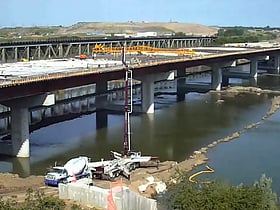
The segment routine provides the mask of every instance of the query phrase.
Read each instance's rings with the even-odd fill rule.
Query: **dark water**
[[[280,140],[279,136],[280,126],[280,113],[279,111],[268,119],[262,122],[256,129],[250,130],[241,136],[236,140],[225,144],[221,144],[211,150],[207,156],[211,159],[207,162],[215,169],[215,173],[211,178],[217,178],[229,181],[234,184],[246,183],[247,184],[252,184],[257,180],[259,180],[262,174],[266,174],[266,176],[272,178],[273,182],[273,188],[280,195],[280,178],[279,174],[280,168],[280,164],[279,160],[280,156]]]
[[[163,95],[156,98],[155,111],[154,115],[133,115],[131,119],[132,125],[132,149],[139,150],[144,154],[151,154],[155,156],[159,156],[162,161],[167,160],[181,161],[190,156],[196,150],[207,145],[215,140],[222,138],[242,129],[247,125],[260,120],[270,106],[270,99],[264,95],[243,94],[236,96],[226,96],[210,93],[205,94],[189,93],[184,101],[178,103],[175,96]],[[108,114],[108,127],[96,130],[96,113],[42,128],[33,132],[30,137],[31,147],[31,159],[1,158],[0,165],[0,171],[18,173],[25,177],[31,174],[44,175],[47,167],[53,165],[55,161],[63,163],[76,156],[85,155],[95,160],[109,157],[111,150],[122,151],[123,121],[124,117],[120,114]],[[277,113],[264,122],[256,129],[251,130],[236,140],[228,143],[219,145],[209,151],[208,155],[210,159],[209,163],[216,171],[214,177],[222,177],[230,180],[234,183],[247,183],[258,179],[264,173],[273,178],[274,183],[280,186],[280,178],[278,174],[280,167],[278,159],[280,155],[278,135],[280,122],[280,113]],[[263,77],[258,80],[259,85],[266,88],[279,89],[279,78],[268,78]],[[216,101],[221,99],[225,101],[221,105]]]

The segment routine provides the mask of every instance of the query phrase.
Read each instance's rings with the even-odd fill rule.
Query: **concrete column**
[[[107,92],[107,81],[101,81],[97,83],[96,82],[96,87],[95,92],[97,95],[95,100],[96,102],[96,107],[97,109],[100,108],[104,107],[105,103],[106,105],[107,100],[107,96],[105,95],[99,95],[97,94],[102,94]]]
[[[2,48],[2,53],[1,51],[2,57],[2,62],[4,63],[6,60],[6,53],[5,48]]]
[[[18,49],[19,48],[15,47],[14,54],[14,61],[17,62],[18,62]]]
[[[26,107],[18,107],[16,106],[11,108],[11,127],[12,147],[12,155],[18,157],[29,157],[29,121],[28,123],[29,115],[28,108]]]
[[[222,70],[221,66],[217,65],[215,65],[212,67],[211,82],[211,89],[216,90],[221,90],[222,80]]]
[[[99,129],[107,127],[108,123],[108,113],[106,111],[102,110],[98,111],[96,113],[96,129]]]
[[[154,113],[154,91],[155,87],[154,83],[155,81],[170,80],[174,80],[175,76],[175,72],[173,71],[169,71],[169,72],[158,74],[154,74],[146,75],[139,77],[134,78],[137,80],[140,80],[142,83],[142,89],[141,87],[142,92],[141,96],[142,102],[142,112],[149,113]]]
[[[251,58],[253,59],[249,59],[251,60],[250,69],[250,77],[257,78],[257,74],[258,64],[258,58]]]
[[[252,86],[257,86],[257,78],[250,78],[249,81],[249,85]]]
[[[225,75],[222,75],[222,86],[225,87],[229,85],[229,76]]]
[[[185,93],[186,77],[186,69],[184,68],[180,69],[178,69],[177,72],[177,78],[178,76],[177,83],[177,101],[184,101],[185,99]]]
[[[95,99],[96,109],[97,109],[96,113],[96,127],[97,129],[107,127],[108,123],[108,114],[105,112],[101,110],[99,111],[98,109],[103,109],[107,102],[107,95],[97,95]],[[96,84],[96,91],[95,89],[96,94],[100,94],[108,92],[107,91],[107,81],[101,81],[97,83]]]
[[[30,157],[29,144],[29,107],[32,107],[40,105],[47,106],[54,104],[54,95],[42,94],[43,95],[32,96],[23,98],[15,99],[9,101],[1,102],[3,105],[10,107],[11,113],[11,143],[3,144],[0,148],[0,153],[2,154],[9,155],[17,157]]]
[[[142,92],[141,96],[142,102],[142,111],[146,113],[154,113],[154,82],[153,78],[148,77],[150,76],[146,76],[142,78]]]
[[[275,55],[274,60],[274,67],[277,74],[279,74],[280,72],[280,55]]]
[[[29,61],[30,59],[30,48],[31,47],[27,46],[26,51],[26,57]]]
[[[13,158],[12,162],[13,168],[13,173],[17,174],[21,177],[27,177],[31,175],[30,163],[30,159],[28,158]]]

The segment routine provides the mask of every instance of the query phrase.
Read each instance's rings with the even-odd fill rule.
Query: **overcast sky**
[[[172,21],[194,23],[206,25],[233,26],[239,25],[244,26],[280,26],[280,1],[278,0],[182,0],[0,0],[0,27],[13,26],[29,26],[60,25],[66,26],[81,22],[123,22],[132,21],[139,22],[143,21],[152,22],[167,22]]]

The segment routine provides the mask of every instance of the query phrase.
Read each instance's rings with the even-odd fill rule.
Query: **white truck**
[[[48,172],[45,176],[44,183],[47,185],[58,186],[59,183],[67,183],[72,182],[78,179],[91,176],[91,175],[90,171],[88,167],[89,159],[88,157],[80,156],[81,157],[74,158],[70,160],[63,166],[56,166],[52,167],[51,171]]]

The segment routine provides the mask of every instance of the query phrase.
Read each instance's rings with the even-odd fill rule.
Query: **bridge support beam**
[[[2,104],[11,108],[11,142],[4,144],[0,149],[0,154],[18,157],[30,157],[29,140],[29,108],[32,107],[41,105],[48,106],[54,104],[54,95],[52,94],[50,95],[44,94],[42,95],[32,96],[28,97],[10,100],[9,101],[1,102]]]
[[[214,90],[219,90],[217,91],[221,90],[222,82],[222,66],[217,64],[212,66],[211,83],[211,89]]]
[[[154,113],[154,94],[155,84],[154,86],[155,81],[168,80],[174,80],[175,76],[175,72],[173,71],[169,71],[171,72],[159,74],[155,74],[142,76],[136,79],[141,81],[142,83],[142,92],[141,96],[142,106],[142,112],[150,114]]]
[[[99,129],[107,127],[108,123],[108,113],[106,111],[102,110],[98,111],[96,111],[96,129]]]
[[[29,114],[28,107],[24,107],[12,106],[11,109],[11,127],[12,147],[12,156],[21,157],[29,157],[30,155],[29,142]]]
[[[180,69],[178,69],[177,72],[177,78],[178,76],[177,83],[177,101],[184,101],[185,99],[185,93],[186,77],[186,69],[184,68]]]
[[[250,69],[250,77],[253,78],[257,78],[258,63],[258,57],[255,57],[250,59],[251,60]]]
[[[101,94],[101,95],[95,97],[95,102],[97,111],[96,112],[96,127],[97,129],[107,127],[108,123],[108,114],[101,110],[97,110],[104,108],[107,102],[107,95],[105,94],[107,91],[107,81],[101,81],[97,83],[96,84],[96,91],[95,89],[96,94]],[[103,92],[104,94],[103,96],[102,94]]]
[[[97,96],[95,100],[96,100],[96,106],[97,110],[99,108],[103,108],[107,100],[107,96],[105,94],[107,91],[107,81],[101,81],[97,83],[96,82],[96,86],[95,93],[98,94],[102,94],[99,96]],[[103,94],[104,92],[104,96]]]
[[[150,76],[146,76],[142,78],[142,92],[141,96],[142,104],[142,112],[144,112],[150,114],[150,113],[154,113],[154,82],[153,78],[149,77]]]
[[[279,74],[280,72],[280,55],[275,55],[274,60],[274,68],[277,74]]]
[[[6,62],[6,53],[5,48],[2,48],[1,51],[1,56],[2,54],[1,59],[3,63]]]

